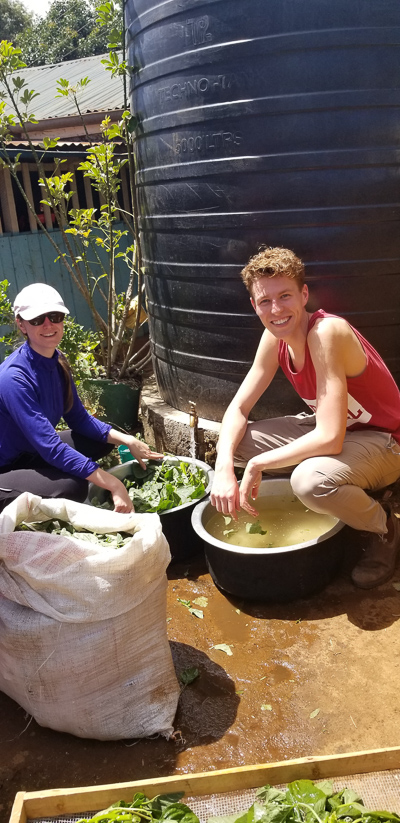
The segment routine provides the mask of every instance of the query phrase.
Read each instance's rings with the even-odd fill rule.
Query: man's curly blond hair
[[[304,265],[300,259],[290,250],[279,247],[267,247],[262,249],[254,256],[249,261],[241,272],[241,277],[250,294],[252,293],[252,286],[255,281],[262,277],[278,277],[285,276],[295,280],[300,291],[304,284]]]

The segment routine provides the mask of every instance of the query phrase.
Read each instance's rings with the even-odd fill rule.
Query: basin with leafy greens
[[[344,526],[343,521],[335,520],[334,525],[327,519],[326,531],[311,539],[289,545],[275,546],[268,542],[269,533],[261,529],[257,520],[249,516],[249,535],[265,535],[265,548],[239,545],[235,543],[235,522],[227,524],[225,534],[230,542],[225,542],[212,535],[209,530],[210,521],[215,515],[215,510],[207,499],[195,506],[192,513],[192,526],[203,543],[207,565],[213,580],[217,586],[229,594],[245,600],[287,602],[309,596],[325,587],[338,571],[346,545],[346,538],[342,533]],[[262,479],[255,506],[260,508],[264,498],[270,501],[294,498],[289,478],[270,478]],[[289,503],[284,515],[290,520],[292,514]],[[232,519],[221,516],[225,521]]]
[[[135,459],[112,468],[110,472],[124,482],[137,513],[158,513],[161,519],[163,531],[169,543],[173,561],[184,560],[202,548],[202,543],[191,525],[192,508],[210,492],[213,470],[206,463],[186,457],[166,455],[163,460],[148,461],[144,470]],[[91,504],[105,508],[113,508],[112,499],[109,492],[90,483],[88,499]]]

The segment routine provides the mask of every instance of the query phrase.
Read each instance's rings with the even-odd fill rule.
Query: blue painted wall
[[[6,279],[10,282],[9,297],[12,302],[19,291],[25,286],[34,282],[45,282],[56,288],[62,295],[71,315],[82,325],[87,328],[92,327],[90,312],[85,301],[78,291],[61,261],[55,262],[57,254],[46,236],[40,232],[36,233],[25,232],[18,234],[5,234],[0,236],[0,280]],[[122,291],[127,288],[129,274],[126,266],[121,259],[116,259],[116,278],[118,291]],[[64,248],[60,232],[56,229],[51,233],[56,243]],[[123,223],[117,223],[116,228],[123,229]]]

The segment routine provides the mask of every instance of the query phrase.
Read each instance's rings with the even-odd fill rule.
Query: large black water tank
[[[142,123],[137,143],[138,179],[150,324],[156,375],[164,400],[176,408],[188,411],[188,400],[196,401],[199,415],[218,421],[251,364],[262,330],[239,276],[240,269],[262,244],[292,248],[305,261],[312,294],[311,306],[343,315],[364,334],[379,351],[398,380],[399,376],[400,289],[399,162],[400,136],[400,0],[165,0],[127,0],[126,11],[130,61],[139,69],[132,82],[132,104]],[[258,405],[256,416],[289,413],[299,407],[286,380],[280,375]]]

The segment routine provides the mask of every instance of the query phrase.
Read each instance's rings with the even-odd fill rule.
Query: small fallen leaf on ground
[[[204,615],[202,610],[193,608],[191,605],[191,601],[189,600],[184,600],[180,598],[177,598],[178,603],[179,602],[187,608],[192,615],[197,617],[198,618],[203,619]]]
[[[400,581],[396,581],[392,583],[392,587],[397,591],[400,591]]]
[[[231,646],[227,644],[218,644],[211,647],[215,649],[223,651],[225,653],[229,656],[233,655],[232,649],[231,651]]]
[[[314,718],[319,714],[320,710],[321,709],[317,708],[309,715],[310,719],[312,719]]]
[[[208,598],[201,596],[191,601],[196,605],[204,608],[208,606]]]
[[[272,705],[270,704],[262,704],[261,706],[261,710],[264,711],[272,711]]]
[[[191,683],[199,676],[199,671],[196,667],[191,667],[184,670],[180,673],[180,681],[183,686],[189,685]]]

